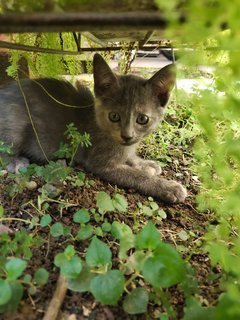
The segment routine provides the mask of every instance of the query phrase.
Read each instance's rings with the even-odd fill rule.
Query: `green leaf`
[[[38,268],[34,274],[33,280],[35,281],[38,286],[42,286],[46,284],[48,281],[49,276],[49,272],[44,268]]]
[[[90,269],[84,261],[82,264],[82,270],[81,272],[76,278],[72,279],[68,279],[68,288],[73,291],[79,292],[83,292],[90,291],[90,285],[91,281],[95,276],[95,274],[90,271]]]
[[[184,309],[185,313],[184,320],[197,320],[202,319],[207,320],[220,319],[228,319],[233,320],[234,318],[227,316],[225,317],[222,312],[220,317],[215,317],[214,310],[215,309],[211,307],[209,308],[205,308],[201,306],[201,304],[194,298],[192,297],[188,299],[186,305]],[[225,310],[227,309],[225,305]]]
[[[45,215],[41,218],[40,223],[41,227],[45,227],[51,224],[52,220],[51,216],[48,214]]]
[[[117,195],[114,195],[112,199],[112,203],[115,209],[120,212],[127,212],[128,204],[126,199],[123,195],[119,194],[115,194]]]
[[[114,211],[114,209],[111,197],[105,192],[101,191],[97,193],[96,200],[96,205],[100,211],[104,213],[110,211]]]
[[[64,233],[64,228],[62,224],[63,223],[58,222],[56,223],[55,223],[51,226],[50,230],[50,234],[54,237],[58,237],[63,235]]]
[[[88,239],[92,236],[93,232],[93,228],[92,225],[88,224],[84,226],[83,226],[78,232],[76,236],[76,240],[84,240]]]
[[[82,269],[82,263],[80,257],[76,256],[75,256],[70,260],[66,260],[62,263],[60,267],[61,271],[67,279],[75,279],[80,273]]]
[[[143,270],[142,270],[145,280],[149,282],[152,286],[157,287],[166,288],[178,283],[184,280],[185,276],[185,272],[184,263],[181,257],[178,253],[173,247],[168,244],[163,243],[158,246],[157,250],[154,251],[154,255],[146,260],[143,266]]]
[[[27,266],[27,262],[21,259],[17,258],[13,258],[6,262],[5,268],[7,273],[7,278],[10,280],[14,280],[21,276],[23,272]]]
[[[63,160],[59,160],[55,162],[54,161],[50,161],[47,165],[38,168],[38,170],[36,173],[44,179],[47,183],[51,183],[60,181],[64,181],[71,171],[71,168],[66,166],[66,165]]]
[[[2,305],[0,305],[0,313],[12,311],[16,310],[21,299],[22,299],[23,293],[23,288],[21,284],[20,284],[18,280],[14,280],[14,281],[9,282],[9,284],[11,288],[11,297],[6,304]],[[1,289],[0,291],[1,293]],[[4,293],[5,295],[5,292]]]
[[[83,208],[74,213],[73,220],[76,223],[85,223],[89,222],[90,218],[90,214],[89,214],[88,210],[87,210]]]
[[[105,221],[101,226],[102,230],[105,232],[110,232],[111,230],[111,224],[110,223]]]
[[[12,293],[12,291],[10,286],[7,280],[0,279],[0,306],[4,305],[10,300]]]
[[[123,308],[126,313],[131,314],[139,314],[144,313],[147,311],[147,307],[149,298],[148,293],[146,290],[147,289],[141,288],[140,287],[132,290],[131,293],[126,296],[123,302]]]
[[[64,253],[65,257],[69,260],[73,258],[75,254],[75,250],[73,245],[69,245],[65,248]]]
[[[152,216],[154,211],[149,207],[145,205],[142,206],[143,214],[146,216],[151,217]]]
[[[147,257],[144,251],[141,251],[137,250],[128,258],[127,265],[128,267],[132,272],[137,271],[139,272],[140,271],[143,269],[144,262],[146,261]]]
[[[131,228],[127,225],[122,223],[117,222],[119,221],[114,221],[112,224],[111,232],[112,234],[115,238],[120,240],[119,257],[120,259],[124,259],[127,257],[126,253],[130,248],[134,247],[135,241],[135,236],[132,232]]]
[[[119,240],[120,240],[127,237],[131,237],[133,234],[131,228],[127,225],[123,223],[117,222],[119,221],[114,221],[112,224],[111,232],[114,237]]]
[[[132,233],[132,235],[126,238],[123,238],[120,240],[119,255],[118,255],[120,259],[126,259],[127,257],[127,252],[129,249],[134,247],[135,241],[135,237]]]
[[[23,279],[24,282],[30,284],[32,280],[32,276],[30,274],[26,274]]]
[[[67,236],[71,234],[71,230],[70,227],[63,225],[63,236]]]
[[[0,218],[2,218],[4,214],[4,210],[3,206],[0,205]]]
[[[58,253],[54,258],[54,264],[58,267],[60,268],[67,259],[64,253]]]
[[[88,248],[86,255],[86,261],[89,267],[93,268],[108,265],[112,264],[111,263],[112,254],[111,251],[107,245],[96,237],[94,237],[91,242]]]
[[[106,274],[102,274],[97,276],[92,279],[90,286],[91,291],[95,298],[102,303],[110,305],[115,305],[120,298],[124,290],[124,286],[125,280],[123,275],[121,271],[117,270],[109,270]]]
[[[167,216],[166,212],[162,209],[161,209],[157,211],[157,216],[163,219],[166,219],[167,217]]]
[[[159,232],[153,223],[150,221],[141,231],[136,237],[136,247],[139,249],[143,249],[154,250],[161,242],[160,234]]]
[[[104,234],[103,231],[100,226],[96,228],[95,231],[95,235],[99,237],[103,237]]]

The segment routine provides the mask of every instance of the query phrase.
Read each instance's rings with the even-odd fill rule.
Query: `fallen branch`
[[[60,275],[57,282],[57,286],[53,296],[47,309],[45,314],[43,318],[43,320],[55,320],[57,317],[61,306],[65,297],[67,289],[67,281],[65,277],[61,275]]]

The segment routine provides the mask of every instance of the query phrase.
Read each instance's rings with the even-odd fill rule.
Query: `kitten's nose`
[[[127,143],[131,142],[131,141],[133,138],[133,136],[129,136],[121,135],[122,140]]]

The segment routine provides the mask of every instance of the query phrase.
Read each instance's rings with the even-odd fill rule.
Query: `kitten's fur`
[[[175,74],[172,66],[166,66],[148,80],[131,75],[119,76],[113,73],[106,62],[99,54],[95,54],[93,63],[94,75],[95,103],[91,92],[85,87],[81,85],[75,88],[67,82],[51,79],[37,79],[38,84],[31,80],[22,80],[21,84],[39,139],[48,159],[54,159],[54,153],[59,147],[60,142],[65,140],[64,133],[67,124],[73,122],[81,133],[88,132],[91,137],[92,146],[87,148],[80,148],[77,154],[76,159],[85,169],[97,175],[108,182],[124,187],[133,188],[141,193],[158,198],[169,203],[182,202],[186,196],[186,190],[182,185],[174,181],[166,180],[160,176],[161,168],[153,161],[143,160],[135,154],[137,146],[142,139],[156,128],[161,119],[175,81]],[[9,144],[13,143],[15,157],[24,156],[35,162],[44,163],[46,160],[39,146],[30,121],[25,102],[18,83],[15,82],[0,89],[0,141],[4,141]],[[63,106],[54,100],[51,96],[65,104],[77,106],[90,106],[85,108],[71,108]],[[49,94],[47,94],[39,84],[43,86]]]

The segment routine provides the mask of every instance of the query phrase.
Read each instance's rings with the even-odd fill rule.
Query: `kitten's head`
[[[94,75],[95,105],[96,120],[100,128],[109,134],[115,142],[124,145],[131,145],[137,143],[156,128],[163,116],[164,109],[168,101],[170,94],[175,82],[175,72],[173,66],[169,65],[163,68],[148,80],[131,75],[123,76],[119,76],[113,73],[108,65],[103,58],[99,54],[95,54],[93,62]]]

